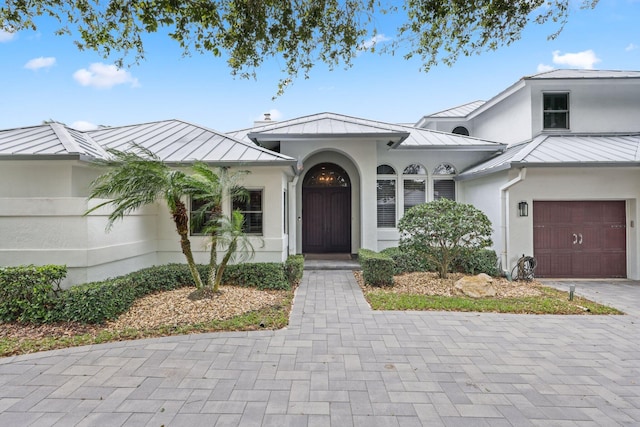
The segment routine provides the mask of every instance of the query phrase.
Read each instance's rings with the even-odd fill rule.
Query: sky
[[[82,130],[94,128],[99,125],[116,126],[172,119],[180,119],[224,132],[247,128],[269,111],[273,120],[284,120],[322,112],[330,112],[393,123],[415,123],[423,116],[476,100],[488,100],[524,76],[561,68],[621,70],[640,70],[640,0],[601,0],[593,11],[574,8],[563,32],[554,41],[547,38],[557,27],[532,25],[525,30],[521,39],[510,46],[476,56],[461,58],[452,66],[438,65],[426,73],[421,71],[419,60],[404,60],[401,54],[393,56],[364,52],[356,56],[352,68],[331,70],[319,63],[311,71],[309,79],[299,78],[279,97],[274,100],[282,64],[277,60],[269,60],[258,70],[256,81],[232,77],[224,59],[206,55],[183,56],[174,41],[158,36],[145,38],[146,60],[119,70],[113,64],[115,59],[106,59],[91,51],[79,51],[69,36],[56,36],[46,24],[37,30],[8,33],[0,30],[0,129],[33,126],[48,120],[54,120]],[[382,32],[381,39],[393,39],[395,35],[392,26]]]

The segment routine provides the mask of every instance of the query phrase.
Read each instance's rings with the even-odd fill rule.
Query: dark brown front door
[[[568,202],[534,201],[533,217],[534,231],[534,255],[537,260],[536,277],[610,278],[626,276],[626,217],[624,201],[575,201]]]
[[[309,171],[305,178],[303,185],[302,228],[302,244],[304,253],[349,253],[351,249],[351,190],[348,176],[342,168],[333,164],[325,163],[316,166]]]

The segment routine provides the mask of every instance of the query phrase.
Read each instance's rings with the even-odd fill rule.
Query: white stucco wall
[[[472,136],[479,138],[497,142],[510,143],[525,141],[532,138],[532,110],[530,89],[525,86],[509,96],[472,118],[473,130]]]
[[[101,171],[81,162],[48,160],[43,162],[6,161],[0,163],[0,266],[59,264],[68,266],[68,275],[63,285],[67,286],[117,276],[149,266],[171,262],[184,262],[174,224],[165,205],[160,202],[143,208],[117,221],[109,231],[105,229],[111,209],[107,206],[83,216],[88,209],[99,204],[99,200],[88,201],[86,196],[89,184]],[[256,253],[255,262],[280,262],[286,259],[288,238],[283,229],[284,207],[284,189],[291,173],[290,168],[254,167],[243,183],[248,188],[263,189],[264,235],[253,240]],[[193,236],[191,240],[197,262],[208,262],[208,252],[205,246],[206,238]],[[230,212],[228,200],[224,208]]]
[[[640,279],[640,236],[638,232],[638,223],[640,216],[637,204],[640,197],[640,170],[636,168],[528,168],[524,180],[512,186],[506,194],[507,218],[507,264],[509,271],[522,254],[533,255],[533,217],[534,201],[622,200],[626,202],[627,248],[627,277],[631,279]],[[486,213],[494,225],[494,247],[499,255],[503,251],[500,207],[501,201],[500,187],[518,176],[518,170],[510,171],[459,183],[465,187],[465,202],[473,204]],[[516,209],[519,201],[526,201],[529,206],[529,217],[519,217]]]

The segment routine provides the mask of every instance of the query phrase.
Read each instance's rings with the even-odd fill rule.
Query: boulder
[[[490,276],[484,273],[482,273],[475,276],[466,276],[455,282],[455,288],[461,290],[465,295],[474,298],[492,297],[496,295],[496,289],[492,282],[494,281]]]

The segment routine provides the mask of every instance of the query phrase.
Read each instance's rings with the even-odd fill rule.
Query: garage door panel
[[[626,206],[624,201],[533,201],[534,227],[533,231],[534,255],[538,261],[536,275],[543,277],[591,277],[595,278],[616,277],[626,277]]]

